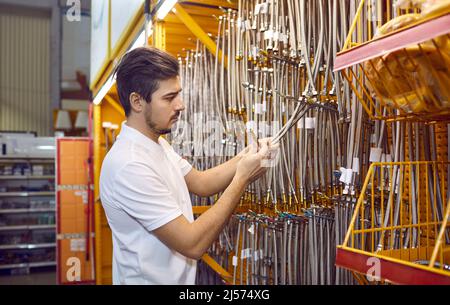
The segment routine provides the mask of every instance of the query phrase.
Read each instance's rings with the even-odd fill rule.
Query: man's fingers
[[[262,157],[266,157],[268,153],[269,149],[267,143],[268,142],[264,142],[260,144],[262,145],[261,146],[258,152],[258,154]]]
[[[249,149],[247,153],[248,154],[253,154],[257,153],[257,145],[255,142],[253,143],[250,145],[249,144]]]
[[[280,144],[278,143],[274,144],[270,144],[269,147],[271,151],[278,150],[280,146]]]
[[[262,138],[264,139],[260,139],[259,142],[260,144],[265,143],[266,143],[270,148],[271,144],[273,138]]]

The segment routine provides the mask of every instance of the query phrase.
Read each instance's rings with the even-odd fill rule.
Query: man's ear
[[[139,113],[143,110],[143,101],[140,95],[135,92],[132,92],[129,97],[130,106],[132,111]]]

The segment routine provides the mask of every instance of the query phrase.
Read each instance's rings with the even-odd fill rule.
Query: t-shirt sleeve
[[[181,215],[182,212],[173,194],[160,177],[150,167],[143,163],[133,162],[125,165],[117,172],[114,188],[113,198],[117,205],[123,209],[128,214],[135,219],[148,230],[152,231],[166,224]]]
[[[160,143],[164,146],[166,150],[176,162],[181,170],[181,171],[184,177],[185,176],[191,171],[192,167],[192,165],[186,160],[176,153],[171,145],[163,138],[162,137]]]

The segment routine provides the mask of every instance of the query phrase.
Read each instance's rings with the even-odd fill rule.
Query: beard
[[[149,111],[145,113],[145,118],[147,126],[155,133],[159,135],[164,135],[170,133],[171,133],[171,129],[161,129],[157,128],[156,124],[152,119],[152,115],[150,111]]]

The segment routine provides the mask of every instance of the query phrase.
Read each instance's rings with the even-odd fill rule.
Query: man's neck
[[[149,128],[145,122],[139,122],[133,119],[129,118],[127,118],[127,120],[126,125],[137,130],[143,134],[151,140],[159,144],[158,140],[160,135]]]

